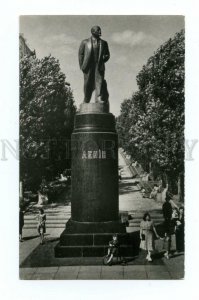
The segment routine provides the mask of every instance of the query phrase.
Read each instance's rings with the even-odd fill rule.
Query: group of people
[[[172,201],[171,197],[167,193],[165,202],[162,208],[164,218],[163,229],[163,236],[159,236],[149,213],[147,212],[144,214],[143,219],[140,224],[140,248],[146,251],[147,253],[146,259],[149,261],[153,261],[151,255],[155,248],[155,240],[154,235],[158,239],[163,240],[163,247],[165,251],[164,256],[168,259],[170,258],[171,250],[171,245],[172,235],[175,235],[176,249],[175,253],[184,252],[184,207],[177,208],[173,201],[174,208],[172,205]]]
[[[178,208],[172,200],[171,196],[167,192],[165,201],[162,207],[163,217],[164,215],[163,232],[163,236],[160,236],[157,231],[153,221],[149,213],[147,212],[144,214],[143,219],[140,224],[140,249],[145,250],[147,255],[146,256],[146,260],[150,262],[152,261],[152,253],[155,249],[155,237],[162,240],[164,247],[165,251],[164,256],[168,259],[170,258],[171,250],[171,238],[175,233],[176,247],[176,253],[184,251],[184,207]],[[46,215],[41,207],[39,213],[36,217],[38,221],[37,226],[37,230],[40,237],[40,244],[44,244],[44,235],[46,231]],[[108,251],[108,255],[110,255],[110,260],[118,250],[119,246],[117,235],[115,234],[109,244]],[[19,239],[21,243],[23,240],[22,235],[22,231],[24,224],[24,210],[20,208],[19,217]]]
[[[40,244],[43,244],[44,242],[44,235],[46,232],[46,214],[45,214],[43,209],[41,208],[40,208],[38,213],[35,218],[36,218],[38,222],[37,225],[37,230],[40,237]],[[24,241],[22,236],[24,223],[24,217],[25,209],[24,211],[21,207],[19,213],[19,241],[22,242]]]
[[[140,224],[140,249],[146,251],[146,260],[152,263],[152,254],[155,249],[155,237],[162,240],[165,253],[164,254],[165,258],[169,259],[171,254],[171,236],[175,234],[176,245],[176,249],[175,254],[184,252],[184,207],[177,208],[176,206],[172,207],[170,201],[172,201],[168,194],[162,208],[164,219],[163,228],[163,232],[162,236],[159,235],[150,214],[147,212],[144,214],[143,219]],[[119,243],[118,239],[117,234],[114,234],[112,239],[109,243],[108,251],[109,261],[111,261],[114,255],[118,255],[119,247]]]
[[[182,206],[178,208],[172,200],[172,196],[168,192],[166,195],[165,202],[163,205],[162,209],[164,218],[164,222],[165,234],[167,235],[168,243],[168,248],[167,255],[169,255],[170,251],[171,241],[171,237],[174,233],[175,234],[176,240],[176,252],[183,252],[184,250],[184,207],[182,207]]]

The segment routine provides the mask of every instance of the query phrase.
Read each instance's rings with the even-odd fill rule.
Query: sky
[[[108,16],[89,16],[84,15],[72,16],[65,15],[53,16],[52,15],[44,16],[40,15],[36,16],[20,16],[20,31],[24,36],[31,50],[35,49],[37,57],[41,58],[50,54],[60,60],[61,70],[65,73],[67,82],[69,82],[73,91],[74,99],[78,108],[83,99],[83,72],[79,69],[78,58],[78,51],[80,43],[82,40],[91,36],[90,30],[92,26],[99,25],[102,30],[102,38],[108,42],[110,53],[110,59],[106,64],[106,69],[105,78],[107,82],[109,94],[110,110],[117,117],[120,112],[120,106],[123,100],[130,97],[137,89],[136,76],[146,63],[148,59],[159,47],[162,44],[175,35],[175,33],[184,28],[184,16],[160,16],[156,15],[148,16],[141,16],[137,15],[125,16],[114,15]],[[94,102],[94,94],[91,101]]]

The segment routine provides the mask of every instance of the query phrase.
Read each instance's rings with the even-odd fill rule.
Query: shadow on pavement
[[[76,257],[56,258],[54,255],[54,249],[58,242],[60,238],[48,238],[43,245],[38,244],[38,245],[25,260],[21,263],[20,267],[24,268],[29,267],[31,268],[36,267],[42,267],[63,266],[81,266],[103,265],[103,257]],[[148,263],[145,258],[146,254],[145,251],[140,251],[139,246],[140,242],[139,235],[139,231],[137,231],[129,234],[129,243],[133,245],[133,253],[131,253],[130,257],[124,257],[125,261],[125,265],[143,265],[147,264],[160,265],[164,264],[160,257],[154,258],[154,261],[152,263]],[[116,258],[114,258],[114,264],[122,264],[122,261],[117,263]]]
[[[26,241],[34,239],[39,237],[39,235],[35,235],[33,236],[23,237],[23,240]]]
[[[135,185],[133,185],[128,182],[120,182],[119,185],[119,195],[128,194],[139,191],[139,189],[135,188]]]

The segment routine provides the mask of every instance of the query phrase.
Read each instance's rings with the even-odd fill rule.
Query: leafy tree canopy
[[[72,132],[74,116],[76,109],[74,103],[72,92],[66,81],[65,73],[61,73],[59,61],[51,56],[40,59],[25,56],[20,61],[20,148],[21,170],[21,176],[34,177],[38,171],[38,178],[45,174],[47,169],[52,169],[52,172],[56,172],[58,167],[57,158],[60,151],[64,152],[64,148],[65,140],[70,138]],[[60,164],[66,167],[66,158],[62,156]],[[54,142],[54,148],[52,146]]]
[[[117,119],[117,126],[120,145],[135,159],[144,164],[147,162],[157,167],[162,172],[177,174],[183,172],[184,164],[184,56],[185,52],[184,41],[184,30],[176,34],[173,39],[170,39],[157,50],[152,57],[149,58],[146,64],[142,69],[137,76],[138,92],[134,93],[130,99],[124,100],[121,106],[121,111],[120,115]]]

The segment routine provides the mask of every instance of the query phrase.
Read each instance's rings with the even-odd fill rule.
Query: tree
[[[146,160],[152,166],[153,174],[160,175],[166,174],[169,185],[173,192],[175,192],[176,183],[180,174],[184,174],[184,30],[175,35],[173,39],[170,39],[157,50],[152,57],[149,58],[146,65],[142,69],[137,76],[138,92],[134,94],[130,100],[125,100],[121,107],[121,113],[117,120],[118,124],[117,126],[120,139],[123,143],[123,147],[137,160],[146,165]],[[127,109],[128,113],[124,113]]]
[[[70,161],[66,156],[66,140],[69,140],[72,132],[75,112],[76,110],[71,89],[66,82],[66,78],[60,69],[59,61],[50,56],[39,59],[32,57],[25,56],[20,61],[20,174],[21,178],[28,178],[31,186],[37,187],[40,181],[42,176],[54,176],[58,171],[61,172],[65,168],[70,166]]]

